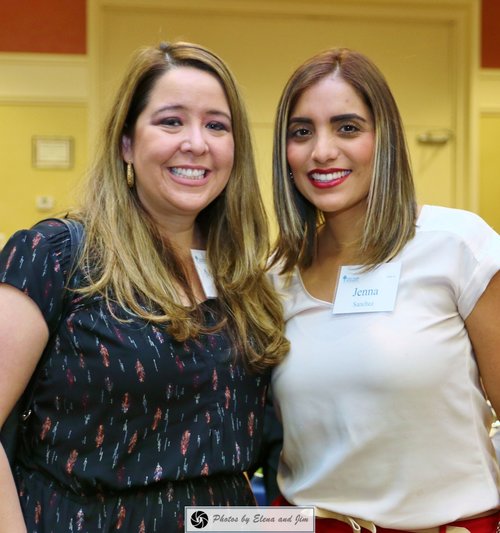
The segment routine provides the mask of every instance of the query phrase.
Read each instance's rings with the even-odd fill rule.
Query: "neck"
[[[160,226],[160,232],[163,237],[177,249],[181,256],[190,255],[190,251],[192,248],[199,249],[204,249],[205,245],[203,237],[199,228],[194,220],[189,223],[170,224],[167,226]]]
[[[202,233],[194,220],[189,224],[185,223],[175,225],[170,222],[168,226],[160,225],[159,229],[162,236],[175,251],[175,254],[182,263],[182,267],[187,278],[192,294],[197,302],[203,302],[206,298],[204,291],[191,254],[191,249],[205,249],[205,244]],[[178,293],[180,301],[184,305],[188,306],[192,305],[188,292],[182,287],[178,285]]]
[[[325,216],[325,223],[318,229],[317,240],[317,250],[316,252],[318,257],[332,257],[342,258],[350,262],[359,259],[359,247],[363,233],[363,219],[359,217],[342,216],[334,215]]]

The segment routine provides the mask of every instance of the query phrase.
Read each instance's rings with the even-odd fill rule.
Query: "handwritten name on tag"
[[[393,311],[395,304],[399,283],[401,267],[401,262],[394,262],[380,265],[372,271],[360,273],[360,266],[342,266],[340,272],[337,288],[332,310],[333,314],[343,314]]]
[[[198,274],[201,283],[207,298],[217,298],[217,290],[214,283],[212,274],[209,270],[206,259],[206,250],[195,250],[191,249],[191,254],[193,258],[194,264]]]

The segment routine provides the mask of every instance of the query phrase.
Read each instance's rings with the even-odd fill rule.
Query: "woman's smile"
[[[339,185],[345,181],[351,173],[351,170],[343,169],[314,169],[313,171],[309,172],[308,176],[314,186],[321,188],[334,187]]]
[[[287,159],[294,178],[295,186],[303,196],[325,214],[350,211],[354,209],[362,213],[366,208],[366,200],[371,184],[375,143],[375,130],[371,113],[366,104],[349,84],[339,76],[330,75],[317,82],[302,93],[291,112],[288,122]]]
[[[135,169],[137,194],[142,204],[156,220],[168,225],[170,220],[179,216],[193,219],[223,191],[230,177],[234,160],[234,142],[230,109],[220,82],[210,73],[191,67],[175,67],[159,77],[150,93],[148,103],[138,118],[131,138],[125,137],[123,141],[123,155],[125,160],[133,163]]]
[[[204,168],[185,167],[179,166],[174,167],[168,167],[169,172],[173,175],[173,179],[181,183],[187,182],[188,185],[203,185],[208,178],[209,174],[209,170]]]

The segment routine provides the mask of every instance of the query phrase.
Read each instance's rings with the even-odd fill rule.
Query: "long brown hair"
[[[161,237],[154,221],[141,204],[134,189],[129,189],[126,182],[126,170],[122,155],[122,140],[124,136],[132,137],[137,118],[147,105],[150,94],[157,80],[170,69],[185,66],[197,68],[210,73],[219,81],[225,93],[231,113],[235,149],[233,166],[226,190],[199,214],[198,221],[207,238],[207,262],[213,273],[223,318],[216,329],[226,324],[234,341],[244,354],[246,363],[254,369],[263,369],[279,362],[289,347],[285,338],[281,304],[264,272],[269,251],[267,220],[259,191],[247,115],[235,81],[228,68],[219,57],[203,47],[195,44],[179,42],[141,49],[136,53],[116,95],[98,144],[99,150],[82,195],[81,208],[76,214],[85,224],[86,240],[81,263],[88,277],[83,295],[102,294],[111,308],[116,305],[145,320],[166,326],[175,339],[182,341],[204,331],[202,312],[196,302],[183,264],[170,243]],[[178,286],[190,297],[191,305],[187,307],[180,303]]]
[[[275,121],[273,157],[273,174],[274,204],[280,230],[273,256],[273,262],[281,265],[283,272],[290,272],[295,266],[304,267],[310,266],[313,258],[317,226],[322,220],[322,213],[304,197],[291,182],[286,155],[288,121],[293,108],[304,91],[328,75],[334,73],[352,86],[368,107],[372,115],[375,128],[375,152],[372,179],[367,201],[367,210],[359,250],[364,266],[373,267],[394,257],[413,236],[415,231],[416,205],[413,177],[406,142],[402,120],[393,95],[383,75],[373,62],[361,53],[343,48],[334,48],[317,54],[298,67],[287,83],[280,99]]]

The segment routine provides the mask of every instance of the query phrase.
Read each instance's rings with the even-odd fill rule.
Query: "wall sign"
[[[72,137],[60,136],[33,136],[32,141],[32,158],[34,167],[42,169],[70,169],[73,165],[73,145],[74,141]]]

